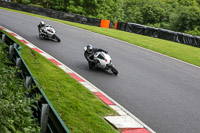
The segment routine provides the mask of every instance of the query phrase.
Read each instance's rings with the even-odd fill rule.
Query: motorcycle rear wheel
[[[39,34],[39,38],[42,39],[45,37],[41,34]]]

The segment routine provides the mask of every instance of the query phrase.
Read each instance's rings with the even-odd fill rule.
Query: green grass
[[[8,10],[33,16],[47,19],[70,25],[88,30],[98,33],[115,38],[121,40],[140,46],[157,52],[176,58],[181,60],[195,65],[200,66],[200,48],[195,47],[170,41],[160,39],[146,36],[141,35],[127,32],[117,30],[113,29],[101,28],[99,27],[86,25],[72,22],[61,20],[43,16],[25,12],[0,7],[0,9]]]
[[[100,133],[104,132],[113,133],[119,132],[115,129],[108,123],[104,119],[105,116],[117,115],[117,113],[115,112],[101,101],[93,94],[79,83],[54,64],[38,53],[34,51],[22,43],[11,35],[8,35],[19,44],[22,46],[21,52],[24,59],[26,63],[29,67],[35,78],[58,113],[70,131],[72,133]],[[4,31],[0,29],[1,31],[6,32]]]

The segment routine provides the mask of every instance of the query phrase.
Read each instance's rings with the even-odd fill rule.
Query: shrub
[[[200,30],[197,26],[196,28],[193,29],[195,30],[188,31],[184,31],[185,33],[197,36],[200,36]]]
[[[26,5],[29,4],[30,4],[30,0],[22,0],[22,3]]]
[[[22,133],[20,132],[27,133],[35,133],[40,132],[40,129],[37,122],[36,121],[33,117],[33,113],[31,109],[34,107],[34,103],[36,102],[38,97],[36,97],[33,99],[26,97],[25,94],[29,91],[31,90],[26,90],[24,86],[24,81],[18,77],[17,77],[16,73],[20,71],[17,67],[13,67],[13,63],[7,58],[7,53],[3,51],[2,46],[2,44],[0,44],[0,132],[9,133],[17,132],[18,133]]]

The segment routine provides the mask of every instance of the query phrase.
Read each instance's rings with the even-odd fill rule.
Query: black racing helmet
[[[87,51],[88,53],[92,53],[93,51],[93,46],[90,44],[88,44],[87,47]]]

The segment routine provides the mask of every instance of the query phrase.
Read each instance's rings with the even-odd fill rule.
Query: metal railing
[[[31,97],[35,95],[35,94],[39,94],[42,96],[41,97],[36,105],[37,107],[37,109],[33,109],[34,114],[33,112],[34,117],[38,119],[41,129],[41,133],[65,133],[70,133],[68,129],[50,102],[45,94],[41,89],[38,84],[31,72],[23,59],[19,50],[20,50],[21,46],[19,45],[13,40],[2,31],[0,31],[0,36],[2,40],[2,43],[6,43],[8,46],[9,53],[9,57],[16,65],[18,67],[23,71],[19,73],[24,80],[26,89],[28,89],[32,87],[34,88],[29,95]]]

